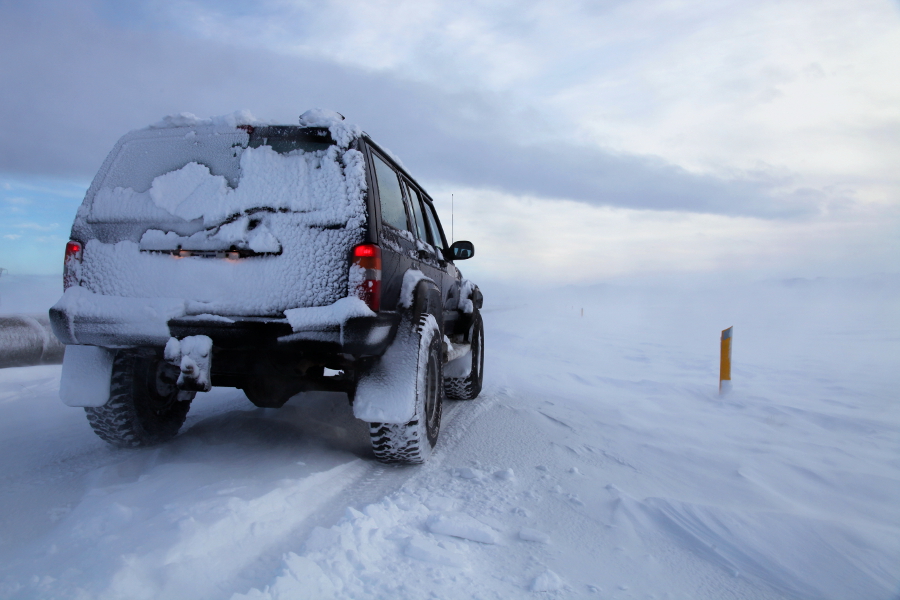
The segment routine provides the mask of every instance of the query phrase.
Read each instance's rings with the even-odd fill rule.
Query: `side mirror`
[[[474,256],[474,245],[468,241],[457,241],[451,245],[449,249],[447,249],[446,253],[448,260],[463,260],[471,258]]]

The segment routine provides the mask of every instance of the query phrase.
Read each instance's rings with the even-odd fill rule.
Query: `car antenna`
[[[451,244],[455,242],[454,229],[454,196],[451,192]]]

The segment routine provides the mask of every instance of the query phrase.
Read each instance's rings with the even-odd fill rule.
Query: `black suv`
[[[125,135],[114,147],[90,187],[75,219],[65,256],[64,295],[50,311],[53,330],[66,347],[60,394],[66,405],[85,407],[89,423],[101,438],[118,446],[135,447],[157,443],[177,435],[196,393],[214,386],[240,387],[257,407],[279,407],[302,390],[346,391],[357,418],[369,423],[374,454],[386,462],[423,463],[438,440],[443,397],[470,401],[480,393],[483,375],[482,294],[455,266],[455,261],[472,258],[475,247],[465,240],[448,245],[432,200],[392,155],[335,112],[317,110],[305,112],[298,126],[262,124],[240,114],[201,120],[185,114]]]

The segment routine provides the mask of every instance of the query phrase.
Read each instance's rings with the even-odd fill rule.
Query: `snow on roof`
[[[186,112],[165,116],[159,121],[146,127],[150,129],[156,129],[186,127],[213,126],[233,129],[240,125],[262,125],[273,124],[256,118],[247,110],[240,110],[229,114],[204,118],[198,117],[192,113]]]
[[[161,129],[168,128],[212,126],[216,129],[233,129],[242,125],[260,126],[277,124],[276,122],[257,119],[250,111],[244,109],[229,114],[204,118],[198,117],[192,113],[186,112],[165,116],[159,121],[151,125],[146,129]],[[353,139],[362,135],[362,131],[358,126],[347,123],[343,115],[330,109],[314,108],[304,112],[299,119],[299,125],[309,127],[327,127],[336,143],[343,148],[347,148]]]

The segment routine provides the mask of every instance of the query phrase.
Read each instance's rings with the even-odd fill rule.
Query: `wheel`
[[[484,345],[484,338],[483,323],[480,312],[476,310],[468,336],[471,344],[471,350],[467,358],[471,359],[464,364],[454,364],[458,361],[448,364],[447,375],[444,380],[444,386],[447,397],[451,399],[462,400],[471,400],[476,398],[480,393],[483,383]],[[454,376],[458,370],[462,371],[461,376]],[[466,360],[466,356],[456,360]]]
[[[415,352],[418,356],[414,382],[408,382],[416,386],[416,414],[412,421],[404,424],[370,423],[370,436],[374,454],[378,460],[389,463],[420,464],[426,461],[437,441],[440,429],[443,391],[442,376],[442,336],[436,320],[431,314],[422,314],[415,325],[409,339],[410,352]]]
[[[139,447],[153,445],[173,438],[184,422],[195,393],[180,391],[175,386],[178,371],[158,357],[150,357],[127,351],[119,351],[114,359],[110,387],[110,399],[105,406],[85,408],[88,421],[96,434],[106,442],[122,447]]]

